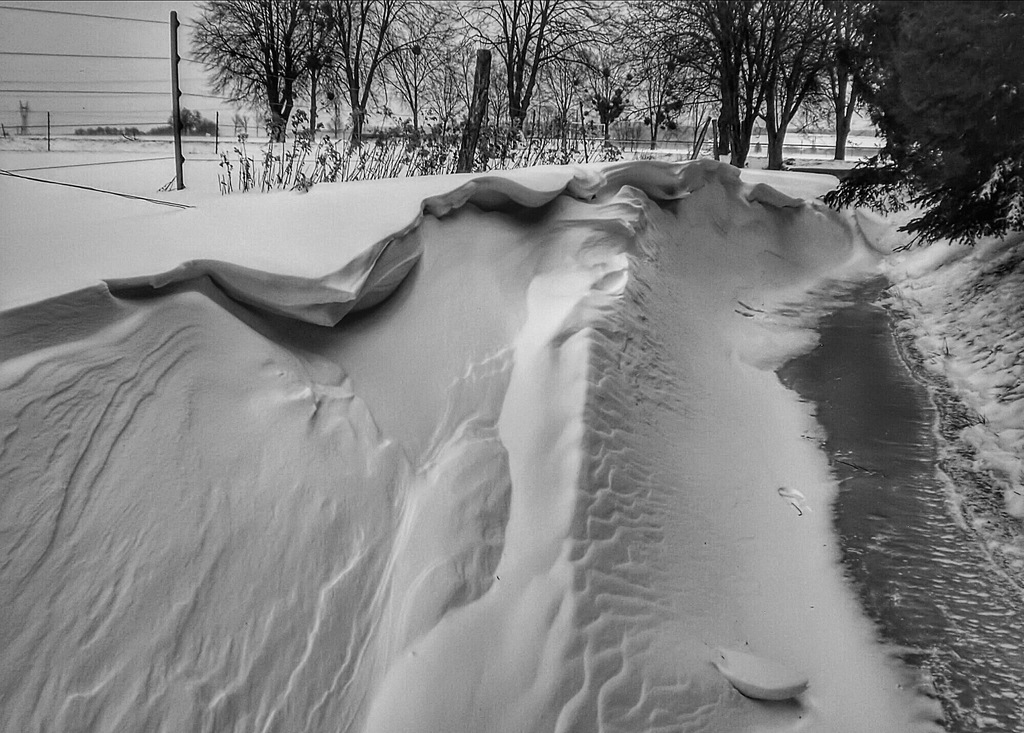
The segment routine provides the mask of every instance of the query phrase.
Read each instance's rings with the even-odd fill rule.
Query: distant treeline
[[[101,136],[101,135],[110,136],[120,135],[133,138],[146,134],[138,128],[134,127],[128,127],[124,128],[104,126],[87,128],[76,128],[73,134],[78,135]]]
[[[173,119],[169,118],[168,125],[152,128],[146,132],[134,127],[127,127],[123,128],[106,126],[101,126],[89,128],[76,128],[74,135],[120,135],[132,138],[144,135],[163,136],[171,135],[173,131]],[[212,120],[206,119],[197,111],[181,108],[182,135],[197,136],[215,135],[217,131],[217,124]]]

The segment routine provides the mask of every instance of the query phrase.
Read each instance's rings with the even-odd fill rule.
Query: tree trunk
[[[715,156],[717,160],[724,155],[730,155],[732,151],[733,128],[738,126],[739,121],[738,98],[732,91],[731,85],[723,81],[720,87],[722,101],[718,123],[718,135],[715,142]],[[728,72],[728,69],[722,69],[723,79]]]
[[[746,111],[746,117],[741,118],[738,110],[730,129],[730,141],[732,149],[730,162],[734,167],[745,168],[754,126],[757,120],[757,111],[749,108]]]
[[[718,135],[716,141],[716,158],[723,156],[731,155],[732,151],[731,141],[732,139],[732,123],[725,115],[719,116],[717,127]]]
[[[315,139],[317,126],[317,86],[318,76],[316,72],[311,72],[310,99],[309,124],[310,138]]]
[[[846,148],[858,97],[856,89],[850,89],[850,78],[845,66],[837,69],[837,78],[835,88],[834,110],[836,119],[836,135],[834,155],[835,160],[846,160]],[[850,92],[849,99],[845,98],[848,88]]]
[[[834,160],[839,161],[844,161],[846,157],[846,149],[848,137],[850,132],[851,122],[844,117],[837,118]]]
[[[284,142],[287,123],[287,116],[284,115],[280,104],[272,104],[270,106],[270,116],[268,134],[271,142]]]
[[[587,137],[586,122],[583,102],[579,101],[580,126],[581,136],[584,155],[584,162],[589,164],[589,154]]]
[[[749,148],[752,129],[752,121],[748,121],[748,124],[732,124],[730,127],[730,141],[731,149],[730,164],[738,168],[745,168]]]
[[[477,49],[473,94],[465,129],[463,133],[457,164],[456,172],[472,172],[474,165],[476,150],[484,117],[487,109],[491,61],[492,52],[488,49]]]
[[[732,143],[733,143],[730,158],[730,164],[737,168],[741,168],[745,167],[749,144],[745,147],[741,146],[734,136]]]
[[[527,111],[522,106],[521,101],[510,99],[509,103],[510,137],[511,139],[520,131],[524,128]]]
[[[836,129],[835,160],[845,160],[847,142],[851,130],[852,122],[858,99],[857,91],[851,88],[849,100],[845,100],[845,110],[841,104],[837,103],[836,108]]]
[[[789,120],[779,118],[777,110],[774,86],[770,86],[766,99],[766,114],[764,115],[767,138],[768,156],[768,170],[782,170],[783,145]]]
[[[352,119],[352,124],[351,143],[356,147],[361,147],[363,131],[363,127],[366,113],[365,109],[359,106],[358,102],[353,102],[351,115]]]
[[[773,131],[768,129],[768,170],[782,170],[783,160],[783,149],[786,132],[785,126],[781,130]]]

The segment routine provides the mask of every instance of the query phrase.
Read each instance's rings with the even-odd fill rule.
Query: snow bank
[[[155,216],[151,202],[126,201],[120,206],[98,207],[104,195],[51,187],[41,183],[5,178],[0,181],[0,190],[10,209],[4,270],[0,274],[0,310],[105,282],[114,292],[137,292],[208,276],[236,300],[273,312],[323,325],[334,325],[350,310],[373,306],[393,291],[417,261],[422,249],[416,233],[423,215],[442,216],[470,204],[487,211],[515,207],[540,208],[562,193],[583,200],[633,184],[661,200],[675,200],[703,183],[705,161],[693,164],[623,163],[597,168],[541,167],[512,171],[505,175],[422,177],[393,181],[386,215],[380,210],[379,188],[373,181],[317,187],[306,195],[237,196],[218,199],[189,210],[168,210]],[[757,183],[747,196],[777,206],[797,205],[800,201]],[[44,194],[63,216],[39,218],[32,203]],[[90,220],[91,232],[67,231],[68,218]],[[737,170],[720,166],[717,174],[738,185]]]
[[[896,285],[895,302],[902,314],[900,329],[913,339],[926,368],[943,377],[968,407],[972,415],[958,430],[958,440],[972,456],[973,470],[991,482],[990,490],[1003,499],[1002,505],[978,510],[973,515],[975,526],[1016,573],[1024,572],[1024,541],[1020,526],[1008,526],[1002,514],[1024,520],[1024,303],[1020,297],[1024,287],[1024,235],[1012,235],[1005,238],[986,240],[973,247],[938,244],[904,253],[892,258],[889,268]]]
[[[808,339],[789,312],[814,316],[804,294],[828,280],[875,271],[878,259],[847,220],[799,194],[817,181],[780,175],[749,182],[727,165],[704,161],[687,164],[641,163],[317,187],[308,194],[225,197],[179,213],[54,193],[69,219],[40,217],[41,190],[0,181],[17,207],[5,251],[0,320],[0,545],[0,646],[9,662],[0,672],[1,729],[474,731],[727,730],[903,731],[928,728],[935,707],[909,690],[841,578],[828,508],[833,487],[825,458],[806,436],[814,430],[809,408],[781,387],[771,369]],[[768,704],[745,698],[715,666],[721,647],[759,658],[757,686],[770,691],[806,678],[810,688],[791,704]]]

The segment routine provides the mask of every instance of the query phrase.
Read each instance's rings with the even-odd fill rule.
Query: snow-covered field
[[[189,164],[185,192],[155,192],[174,172],[169,160],[24,172],[187,204],[188,210],[0,176],[4,236],[0,257],[0,651],[0,730],[699,731],[934,731],[942,712],[880,643],[840,570],[829,504],[836,489],[809,407],[780,385],[773,369],[812,343],[827,283],[885,272],[897,279],[913,337],[986,420],[964,432],[1016,511],[1024,421],[1020,406],[1020,305],[1009,284],[977,289],[977,309],[949,319],[946,301],[986,268],[1021,267],[1017,240],[951,256],[887,254],[895,237],[884,223],[831,211],[814,199],[836,183],[830,176],[742,171],[711,161],[682,164],[642,162],[313,187],[309,193],[218,196],[215,159]],[[0,151],[0,169],[67,165],[83,152]],[[1003,339],[1004,350],[987,354],[978,339]]]

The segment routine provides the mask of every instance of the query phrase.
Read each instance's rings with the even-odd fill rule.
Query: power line
[[[119,20],[153,24],[166,25],[167,21],[98,14],[92,14],[68,11],[0,5],[0,9],[27,12],[61,15],[91,18]]]
[[[169,93],[166,91],[153,91],[131,90],[122,91],[110,90],[71,90],[49,89],[5,89],[0,89],[0,93],[20,93],[29,94],[38,93],[45,94],[94,95],[120,96],[123,95],[159,95],[164,96]]]
[[[62,53],[40,52],[8,51],[0,51],[0,55],[40,57],[58,57],[81,58],[114,59],[141,60],[151,60],[168,61],[168,56],[122,55],[92,54]]]

